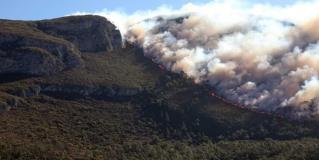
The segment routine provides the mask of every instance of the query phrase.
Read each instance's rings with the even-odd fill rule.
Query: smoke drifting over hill
[[[177,10],[162,7],[154,11],[142,11],[129,15],[117,11],[112,12],[106,11],[94,14],[105,16],[118,26],[126,40],[137,44],[144,48],[145,55],[153,59],[158,63],[163,65],[169,70],[179,73],[183,72],[199,83],[208,83],[216,88],[216,92],[230,101],[237,102],[249,108],[256,108],[262,111],[283,113],[295,118],[314,116],[319,115],[319,80],[318,76],[319,70],[319,1],[299,2],[289,6],[282,7],[267,5],[252,5],[239,1],[217,1],[201,5],[188,4]]]

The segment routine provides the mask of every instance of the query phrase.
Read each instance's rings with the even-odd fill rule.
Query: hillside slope
[[[34,22],[8,21],[0,22],[1,32],[9,32],[20,37],[25,40],[33,36],[41,42],[60,43],[66,46],[71,46],[74,52],[65,52],[69,55],[75,55],[80,65],[75,65],[43,74],[32,74],[33,66],[26,73],[20,70],[34,63],[18,67],[18,62],[27,61],[14,54],[18,47],[31,44],[10,41],[10,47],[3,47],[8,41],[6,36],[0,35],[0,50],[5,53],[1,58],[15,57],[17,62],[9,65],[19,69],[0,72],[0,106],[1,110],[0,121],[0,159],[131,159],[253,159],[318,159],[319,129],[316,122],[295,122],[280,118],[244,110],[230,105],[211,96],[211,88],[204,85],[195,84],[184,76],[167,72],[143,56],[143,51],[136,46],[127,43],[125,48],[121,48],[122,39],[118,38],[119,33],[114,26],[101,17],[91,16],[71,17]],[[106,39],[101,41],[83,42],[82,32],[109,35]],[[53,51],[47,48],[47,44],[35,43],[41,45],[35,47],[56,59]],[[78,26],[84,22],[83,30],[74,30],[68,26]],[[89,26],[99,26],[108,25],[106,30],[101,31]],[[30,54],[37,54],[37,51],[30,50]],[[41,63],[34,68],[43,67]],[[22,28],[31,25],[31,29]],[[98,46],[109,46],[104,49]],[[19,50],[19,54],[29,53],[23,52]],[[53,67],[61,66],[58,64]]]

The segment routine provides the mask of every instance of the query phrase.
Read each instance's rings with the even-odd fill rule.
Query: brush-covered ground
[[[37,76],[10,74],[0,74],[0,107],[2,111],[0,115],[0,159],[95,159],[118,160],[158,160],[162,159],[181,160],[254,160],[258,159],[289,160],[319,159],[319,127],[317,122],[311,121],[299,122],[246,110],[233,106],[211,96],[212,89],[208,86],[195,84],[184,76],[167,72],[150,60],[144,57],[142,50],[135,46],[127,44],[125,48],[102,52],[81,52],[82,65],[48,76]]]
[[[192,81],[178,75],[168,73],[142,56],[142,51],[130,45],[125,48],[106,53],[83,53],[84,66],[66,71],[54,76],[31,78],[1,84],[1,90],[5,91],[21,89],[37,84],[71,85],[84,86],[95,86],[116,85],[120,87],[143,88],[143,92],[133,97],[120,100],[109,98],[74,97],[67,95],[54,95],[42,93],[32,97],[22,97],[20,106],[7,112],[2,113],[0,117],[0,159],[146,159],[252,159],[315,159],[319,157],[319,142],[316,124],[307,122],[293,122],[283,119],[239,109],[224,103],[210,96],[208,86],[193,85]],[[2,92],[3,97],[9,96]]]

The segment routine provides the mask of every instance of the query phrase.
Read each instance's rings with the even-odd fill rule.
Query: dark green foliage
[[[156,159],[197,160],[252,160],[259,159],[286,160],[318,159],[319,139],[317,122],[293,122],[285,119],[243,110],[222,102],[210,96],[210,87],[196,84],[182,75],[169,73],[163,70],[142,55],[142,50],[128,44],[126,48],[107,53],[83,53],[83,59],[86,67],[68,70],[54,76],[28,78],[24,80],[14,79],[3,82],[0,86],[0,102],[11,102],[10,99],[17,99],[18,107],[8,112],[1,113],[0,120],[0,159],[90,159],[145,160]],[[19,94],[35,90],[37,85],[43,84],[51,85],[102,86],[115,85],[119,87],[139,88],[143,90],[140,94],[121,101],[110,98],[79,97],[67,98],[69,95],[50,96],[42,92],[38,94]]]

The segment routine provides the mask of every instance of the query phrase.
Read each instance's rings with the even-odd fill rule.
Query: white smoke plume
[[[199,83],[208,83],[213,86],[218,94],[233,102],[239,103],[249,108],[256,108],[261,111],[274,112],[290,111],[289,116],[296,118],[318,116],[319,112],[319,30],[319,1],[301,1],[284,7],[260,4],[254,5],[239,0],[235,1],[214,1],[207,4],[197,5],[189,3],[176,11],[165,6],[153,11],[140,11],[130,15],[115,11],[106,11],[94,14],[105,16],[118,26],[126,40],[140,45],[144,50],[146,56],[165,66],[169,70],[178,73],[184,73]]]

